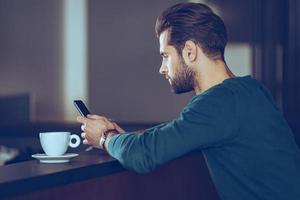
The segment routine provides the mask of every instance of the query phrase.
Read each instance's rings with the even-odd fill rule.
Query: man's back
[[[237,131],[236,137],[232,140],[217,147],[204,149],[203,152],[207,160],[213,178],[221,197],[225,199],[286,199],[293,200],[300,199],[300,152],[294,140],[293,135],[282,115],[277,108],[270,93],[257,81],[248,77],[242,77],[225,80],[219,87],[223,87],[229,89],[234,95],[236,99]]]
[[[125,133],[117,135],[111,138],[108,148],[109,153],[116,158],[127,168],[142,173],[148,172],[160,165],[194,150],[200,149],[204,154],[212,178],[221,199],[226,200],[250,200],[259,199],[274,200],[278,199],[300,200],[300,192],[298,188],[300,184],[300,153],[289,128],[273,101],[267,90],[257,81],[249,77],[228,79],[193,98],[183,110],[178,118],[168,123],[162,124],[147,130],[142,134]]]

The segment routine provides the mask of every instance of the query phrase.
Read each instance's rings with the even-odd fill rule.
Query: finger
[[[115,123],[111,122],[108,121],[106,125],[105,125],[107,129],[108,130],[112,129],[116,129]]]
[[[115,121],[113,119],[109,118],[107,118],[107,120],[113,123]]]
[[[126,132],[125,131],[125,130],[121,128],[120,127],[115,125],[115,129],[120,133]]]
[[[84,139],[83,142],[83,144],[89,144],[88,140],[86,139]]]
[[[82,124],[81,126],[81,130],[84,131],[85,131],[86,125],[87,124]]]
[[[86,116],[90,119],[96,119],[96,120],[100,119],[104,120],[105,117],[102,116],[89,114],[89,115]]]
[[[107,127],[109,127],[109,129],[117,129],[118,125],[115,123],[113,119],[109,118],[105,118],[105,120],[107,123]]]
[[[86,133],[84,132],[82,132],[81,135],[82,138],[85,138],[86,137]]]
[[[77,121],[83,124],[86,124],[88,120],[88,119],[82,116],[78,116],[76,119]]]

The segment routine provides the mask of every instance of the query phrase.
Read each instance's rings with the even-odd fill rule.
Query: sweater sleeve
[[[230,140],[235,136],[237,125],[236,102],[233,93],[226,88],[221,88],[198,96],[191,101],[183,110],[178,118],[170,122],[148,129],[142,134],[125,133],[116,135],[111,138],[108,145],[108,152],[122,164],[125,168],[133,170],[139,173],[146,173],[154,170],[157,166],[197,149],[206,148],[217,146]]]

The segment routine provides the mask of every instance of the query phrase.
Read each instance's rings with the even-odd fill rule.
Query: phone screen
[[[83,102],[84,101],[78,100],[74,100],[74,104],[77,109],[81,115],[86,117],[89,113],[90,115],[90,112]]]

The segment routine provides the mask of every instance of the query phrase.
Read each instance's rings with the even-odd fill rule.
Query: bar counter
[[[115,199],[129,200],[140,199],[208,199],[213,200],[218,199],[215,189],[210,179],[203,156],[200,152],[194,152],[190,154],[159,167],[154,171],[148,174],[138,174],[127,170],[122,167],[119,162],[100,150],[93,150],[89,152],[81,152],[78,157],[71,159],[71,162],[62,164],[43,164],[36,160],[32,160],[8,165],[0,167],[0,199],[26,200],[27,199],[49,199],[53,200],[58,199],[68,200],[83,199]]]
[[[116,160],[99,150],[96,152],[85,152],[79,153],[79,156],[71,159],[69,163],[53,164],[47,164],[41,163],[37,160],[32,160],[0,167],[0,199],[7,197],[40,190],[57,186],[64,185],[96,177],[99,177],[118,172],[124,170]]]

